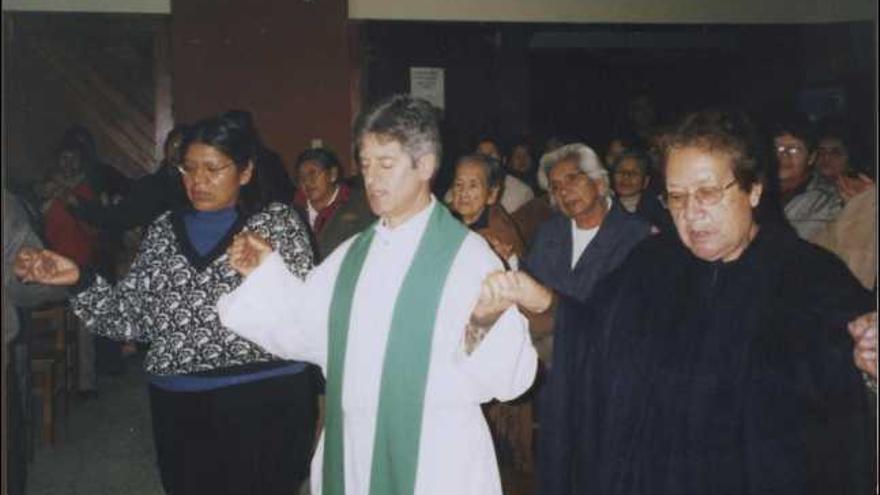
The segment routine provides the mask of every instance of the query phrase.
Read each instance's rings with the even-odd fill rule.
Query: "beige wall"
[[[875,19],[877,14],[877,0],[614,0],[349,0],[349,19],[421,20],[532,22],[610,23],[809,23],[867,20]]]

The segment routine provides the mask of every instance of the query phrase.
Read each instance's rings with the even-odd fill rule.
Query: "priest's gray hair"
[[[593,180],[604,182],[605,186],[604,190],[606,195],[610,194],[611,188],[609,187],[608,172],[602,164],[598,156],[593,149],[586,145],[581,143],[572,143],[559,148],[542,156],[540,160],[540,166],[538,172],[538,181],[540,186],[545,190],[549,190],[549,175],[550,169],[558,163],[568,160],[573,160],[584,173]]]
[[[436,156],[436,163],[440,164],[442,148],[439,127],[439,111],[425,100],[402,94],[398,94],[382,100],[359,115],[354,127],[355,143],[355,156],[359,156],[359,148],[364,137],[369,134],[373,135],[381,141],[397,141],[414,162],[424,156],[432,154]]]

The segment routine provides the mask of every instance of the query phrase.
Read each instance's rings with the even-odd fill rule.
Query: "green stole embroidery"
[[[443,205],[436,204],[396,299],[384,358],[372,459],[370,495],[409,495],[414,492],[416,476],[425,390],[437,309],[451,265],[468,231]],[[368,228],[355,239],[345,256],[335,283],[333,297],[330,307],[326,391],[326,409],[322,489],[325,495],[344,495],[344,454],[342,412],[342,391],[345,358],[353,295],[367,254],[375,233],[375,228]]]

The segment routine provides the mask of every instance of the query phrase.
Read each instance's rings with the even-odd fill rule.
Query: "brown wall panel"
[[[350,166],[350,129],[352,118],[351,80],[352,75],[344,0],[325,0],[314,2],[287,0],[231,1],[225,0],[188,0],[172,2],[172,58],[175,119],[180,122],[189,122],[230,109],[251,110],[262,137],[267,145],[281,154],[289,168],[298,153],[310,145],[313,139],[321,139],[325,147],[332,149]]]

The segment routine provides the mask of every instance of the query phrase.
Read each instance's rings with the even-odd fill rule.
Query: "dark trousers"
[[[163,487],[169,495],[209,494],[215,495],[271,495],[275,494],[294,495],[308,474],[314,439],[317,406],[313,375],[308,370],[300,373],[202,392],[170,392],[151,385],[150,392],[154,439]]]

